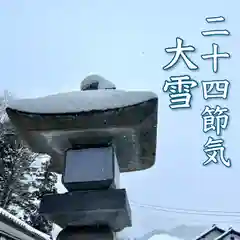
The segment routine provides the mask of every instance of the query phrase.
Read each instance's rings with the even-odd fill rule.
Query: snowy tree
[[[49,162],[47,161],[41,162],[40,160],[41,167],[33,167],[34,162],[39,161],[40,155],[32,152],[21,138],[18,133],[9,120],[6,114],[5,109],[8,101],[11,95],[5,90],[4,97],[0,97],[0,206],[20,218],[24,220],[32,226],[43,232],[48,233],[52,230],[52,223],[39,214],[39,204],[43,195],[47,193],[55,193],[56,191],[55,184],[57,180],[57,176],[48,170]]]
[[[31,165],[35,160],[38,154],[31,152],[21,139],[9,120],[5,111],[5,109],[9,99],[11,99],[11,94],[6,90],[3,97],[0,97],[0,207],[5,209],[14,214],[24,211],[24,209],[28,204],[32,205],[31,200],[29,190],[31,184],[29,180],[29,177],[31,173]]]
[[[14,209],[19,209],[24,210],[25,206],[30,204],[32,200],[29,196],[30,196],[29,189],[32,183],[28,180],[31,173],[31,165],[36,159],[37,155],[29,150],[20,139],[14,129],[9,122],[5,122],[0,124],[0,207],[1,207],[13,213],[14,213]]]
[[[32,192],[32,196],[38,201],[38,206],[40,202],[40,201],[45,194],[57,193],[57,189],[55,185],[57,182],[57,176],[56,174],[49,171],[49,167],[50,163],[49,160],[42,162],[41,170],[40,168],[36,173],[35,180],[33,183],[33,187],[36,190]],[[53,228],[53,223],[44,217],[39,214],[39,207],[36,207],[35,211],[31,212],[25,213],[25,219],[29,225],[45,233],[50,234]]]

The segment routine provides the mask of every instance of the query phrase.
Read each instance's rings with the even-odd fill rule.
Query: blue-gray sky
[[[145,1],[111,0],[93,1],[73,0],[69,1],[55,0],[49,1],[13,0],[11,1],[0,1],[0,28],[1,32],[0,43],[0,91],[7,89],[18,97],[34,97],[79,89],[81,80],[90,73],[97,73],[114,82],[121,89],[151,90],[159,94],[159,121],[157,155],[156,164],[152,169],[134,174],[125,174],[122,178],[122,185],[127,188],[131,200],[141,203],[180,208],[191,208],[201,210],[240,211],[237,186],[240,172],[238,137],[240,133],[238,120],[240,116],[238,104],[240,87],[238,74],[240,33],[239,22],[239,1],[212,0],[193,1],[187,0],[170,2],[154,0]],[[192,109],[174,111],[169,108],[169,95],[162,91],[163,84],[170,76],[188,74],[197,81],[228,79],[231,84],[228,100],[205,101],[202,96],[201,87],[193,89]],[[209,135],[202,132],[202,120],[200,114],[206,104],[225,106],[229,107],[231,119],[228,130],[223,132],[227,155],[232,161],[232,168],[228,169],[222,164],[203,167],[202,162],[207,158],[202,149]],[[170,225],[176,222],[190,223],[194,220],[205,222],[202,217],[169,214],[136,207],[132,208],[136,214],[143,213],[133,228],[157,227],[160,220]],[[197,51],[188,55],[199,67],[199,71],[190,71],[182,62],[169,71],[163,71],[162,67],[170,61],[172,56],[163,50],[167,47],[175,47],[177,37],[181,37],[187,45],[193,45]],[[201,54],[211,53],[213,42],[219,44],[221,52],[228,52],[232,55],[231,59],[220,59],[218,74],[212,73],[211,60],[201,60]],[[228,29],[232,34],[228,37],[202,37],[201,31],[213,28]],[[224,16],[226,23],[206,24],[205,17]],[[210,135],[216,137],[214,132]],[[154,221],[148,221],[154,217]]]

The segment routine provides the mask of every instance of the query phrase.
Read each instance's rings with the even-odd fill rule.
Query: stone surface
[[[118,188],[119,170],[118,164],[115,158],[114,148],[112,146],[104,147],[101,146],[97,147],[93,148],[89,148],[78,150],[70,150],[66,152],[65,159],[65,166],[64,171],[62,177],[62,182],[65,187],[70,191],[78,190],[86,190],[107,189],[111,187]]]
[[[58,240],[115,240],[115,233],[112,232],[108,227],[102,226],[91,226],[89,227],[68,227],[61,231],[58,236],[57,239]]]
[[[123,107],[110,110],[82,112],[59,114],[44,114],[20,112],[14,109],[8,108],[6,110],[10,119],[34,152],[45,153],[51,156],[51,171],[62,174],[64,167],[64,157],[65,151],[71,148],[79,149],[84,148],[88,145],[92,145],[112,143],[116,148],[116,155],[119,164],[120,172],[126,172],[137,171],[147,169],[153,166],[155,162],[157,126],[157,121],[158,99],[154,99],[132,106]]]
[[[41,202],[40,209],[40,213],[61,227],[64,228],[69,225],[72,226],[105,225],[110,227],[115,232],[123,230],[126,227],[131,227],[131,211],[127,197],[126,190],[124,189],[110,189],[106,190],[80,191],[69,192],[64,194],[48,195],[44,196]]]

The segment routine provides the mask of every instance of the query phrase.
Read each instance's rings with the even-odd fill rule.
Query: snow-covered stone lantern
[[[63,228],[58,237],[60,239],[66,239],[70,236],[83,239],[114,239],[114,233],[131,226],[131,213],[125,188],[120,190],[119,179],[119,174],[123,172],[129,172],[142,170],[150,168],[155,162],[157,125],[157,110],[158,98],[154,93],[145,91],[129,91],[117,90],[114,84],[97,75],[90,75],[81,82],[81,91],[63,93],[35,99],[24,99],[10,102],[6,110],[9,117],[33,151],[50,155],[51,159],[51,171],[62,174],[62,182],[69,192],[63,194],[47,195],[42,199],[40,209],[41,213]]]

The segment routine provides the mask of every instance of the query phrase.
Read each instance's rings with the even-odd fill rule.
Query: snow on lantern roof
[[[82,81],[80,86],[81,90],[85,90],[89,89],[91,85],[96,85],[94,86],[98,89],[116,89],[116,87],[113,83],[98,75],[94,74],[88,76]]]
[[[9,108],[23,112],[33,113],[40,114],[57,114],[81,112],[85,112],[101,110],[108,110],[130,106],[142,103],[157,98],[157,95],[151,92],[145,91],[128,91],[108,89],[98,89],[100,90],[93,91],[89,90],[85,91],[77,91],[65,93],[61,93],[44,97],[37,98],[31,99],[24,99],[9,101],[8,106]]]

